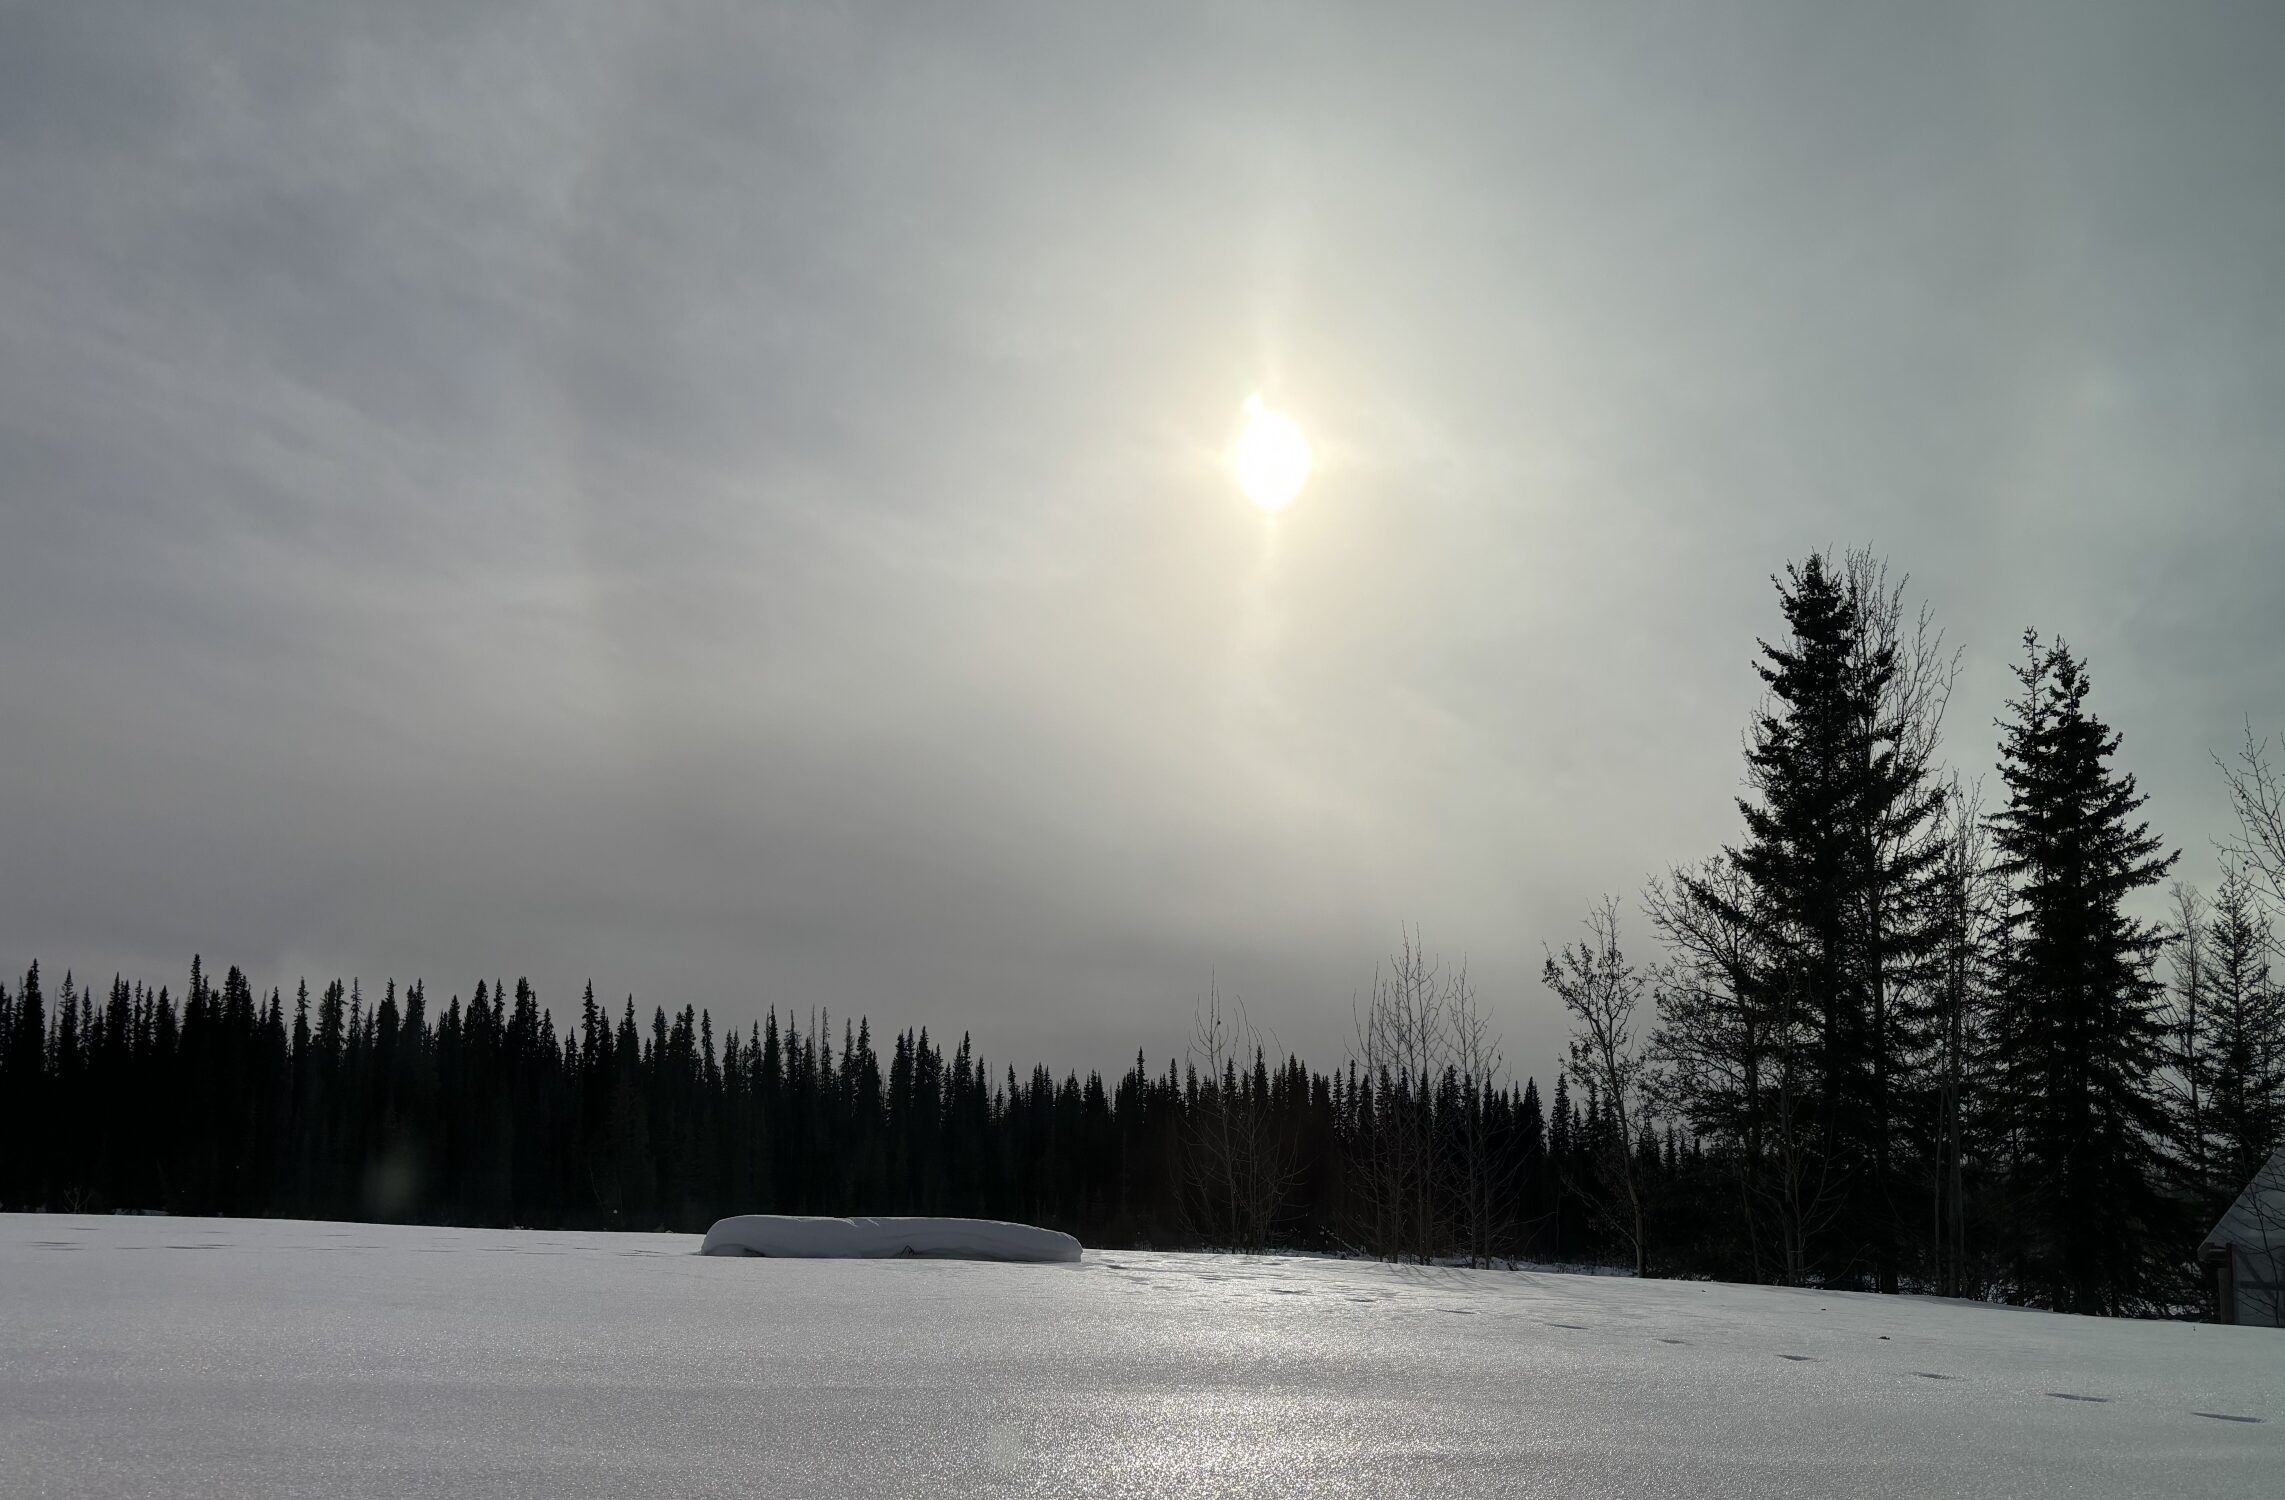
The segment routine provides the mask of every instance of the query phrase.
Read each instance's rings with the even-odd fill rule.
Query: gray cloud
[[[1403,920],[1472,965],[1522,1067],[1546,1073],[1561,1033],[1532,975],[1591,899],[1729,836],[1753,635],[1773,628],[1766,574],[1810,546],[1876,540],[1972,651],[1950,744],[1970,772],[1986,767],[2015,633],[2033,623],[2081,644],[2160,824],[2204,875],[2224,809],[2205,757],[2244,717],[2285,728],[2274,559],[2285,554],[2285,118],[2270,66],[2285,35],[2259,10],[1943,9],[1838,19],[1823,8],[1501,7],[1434,20],[1308,8],[435,5],[360,20],[281,5],[16,6],[0,25],[0,954],[177,982],[194,946],[273,980],[423,974],[441,991],[528,971],[560,1015],[581,982],[742,1022],[768,1003],[976,1031],[986,1052],[1110,1066],[1138,1044],[1165,1055],[1211,974],[1320,1060]],[[1215,455],[1256,387],[1301,415],[1323,456],[1309,493],[1272,528],[1232,497]]]

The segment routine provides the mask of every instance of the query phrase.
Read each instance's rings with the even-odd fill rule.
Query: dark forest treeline
[[[2252,737],[2225,776],[2238,825],[2212,898],[2176,882],[2169,921],[2149,915],[2177,857],[2153,831],[2076,652],[2027,634],[2015,694],[1996,723],[1998,784],[1989,795],[1945,764],[1942,732],[1959,659],[1870,552],[1809,556],[1776,579],[1780,627],[1760,646],[1736,842],[1650,882],[1639,904],[1657,943],[1644,963],[1628,957],[1616,900],[1591,911],[1585,940],[1548,952],[1542,985],[1573,1019],[1573,1047],[1550,1096],[1514,1086],[1465,970],[1441,965],[1409,933],[1359,1010],[1353,1055],[1325,1073],[1271,1053],[1239,1007],[1206,998],[1182,1059],[1105,1078],[994,1069],[920,1031],[878,1045],[865,1023],[763,1021],[718,1038],[706,1013],[583,1004],[564,1032],[523,982],[431,1007],[423,985],[258,995],[236,968],[216,988],[196,961],[180,997],[117,980],[101,995],[30,973],[0,996],[0,1206],[367,1217],[485,1224],[700,1228],[723,1212],[958,1214],[1032,1220],[1097,1245],[1348,1248],[1394,1258],[1626,1260],[1642,1271],[1886,1291],[1927,1290],[2101,1313],[2174,1313],[2197,1305],[2196,1239],[2285,1136],[2285,993],[2271,971],[2285,898],[2285,774]]]
[[[564,1033],[527,985],[485,985],[432,1011],[422,984],[367,999],[356,984],[259,996],[236,967],[214,986],[195,958],[182,997],[115,979],[107,992],[80,989],[68,973],[48,996],[36,964],[0,1000],[0,1205],[16,1208],[369,1218],[493,1225],[699,1229],[726,1212],[959,1214],[1025,1220],[1073,1231],[1090,1245],[1348,1245],[1362,1218],[1346,1163],[1382,1120],[1443,1112],[1449,1126],[1468,1091],[1501,1194],[1497,1250],[1557,1257],[1591,1251],[1583,1203],[1559,1184],[1607,1125],[1557,1087],[1551,1120],[1534,1086],[1467,1090],[1454,1075],[1423,1106],[1401,1082],[1381,1091],[1351,1071],[1326,1073],[1209,1037],[1213,1061],[1150,1070],[1141,1056],[1118,1078],[991,1070],[963,1038],[950,1056],[923,1031],[894,1037],[884,1063],[866,1022],[782,1027],[776,1014],[718,1039],[707,1013],[654,1009],[646,1027],[626,1000],[615,1023],[590,992]],[[1431,1213],[1442,1223],[1447,1185],[1437,1183]]]

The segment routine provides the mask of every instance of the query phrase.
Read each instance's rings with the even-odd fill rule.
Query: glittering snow
[[[1937,1302],[1598,1277],[1095,1251],[1078,1264],[1038,1266],[931,1260],[753,1260],[700,1257],[697,1236],[495,1232],[297,1222],[0,1216],[0,1495],[734,1495],[738,1496],[1443,1495],[1682,1496],[2278,1495],[2285,1470],[2285,1335],[2265,1329],[2104,1321]]]

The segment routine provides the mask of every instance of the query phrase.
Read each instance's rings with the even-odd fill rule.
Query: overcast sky
[[[2285,29],[2276,6],[1721,6],[1501,5],[1431,18],[1417,6],[409,4],[373,8],[36,0],[0,8],[0,964],[180,983],[195,950],[270,983],[425,976],[435,997],[527,973],[562,1020],[581,984],[743,1023],[768,1003],[972,1032],[992,1061],[1105,1067],[1175,1054],[1210,978],[1317,1063],[1342,1054],[1355,994],[1408,922],[1471,968],[1521,1070],[1547,1077],[1563,1033],[1535,970],[1595,898],[1732,839],[1754,638],[1778,628],[1768,575],[1815,545],[1878,544],[1969,654],[1947,744],[1970,774],[1988,771],[2015,638],[2029,624],[2080,646],[2157,824],[2205,881],[2227,809],[2207,753],[2285,715]],[[1319,464],[1299,502],[1271,521],[1234,491],[1221,457],[1254,391],[1303,423]]]

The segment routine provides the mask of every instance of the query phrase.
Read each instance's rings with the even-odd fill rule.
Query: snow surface
[[[728,1260],[697,1256],[695,1236],[493,1232],[301,1222],[0,1215],[0,1495],[79,1495],[984,1496],[1012,1495],[2261,1496],[2285,1494],[2285,1333],[2267,1329],[2105,1321],[1943,1302],[1597,1277],[1110,1251],[1051,1267],[931,1260]]]
[[[939,1217],[874,1217],[850,1218],[756,1214],[722,1218],[710,1227],[700,1249],[706,1255],[824,1258],[880,1258],[911,1257],[1016,1262],[1075,1262],[1081,1258],[1081,1243],[1070,1235],[1029,1225],[992,1220]]]

